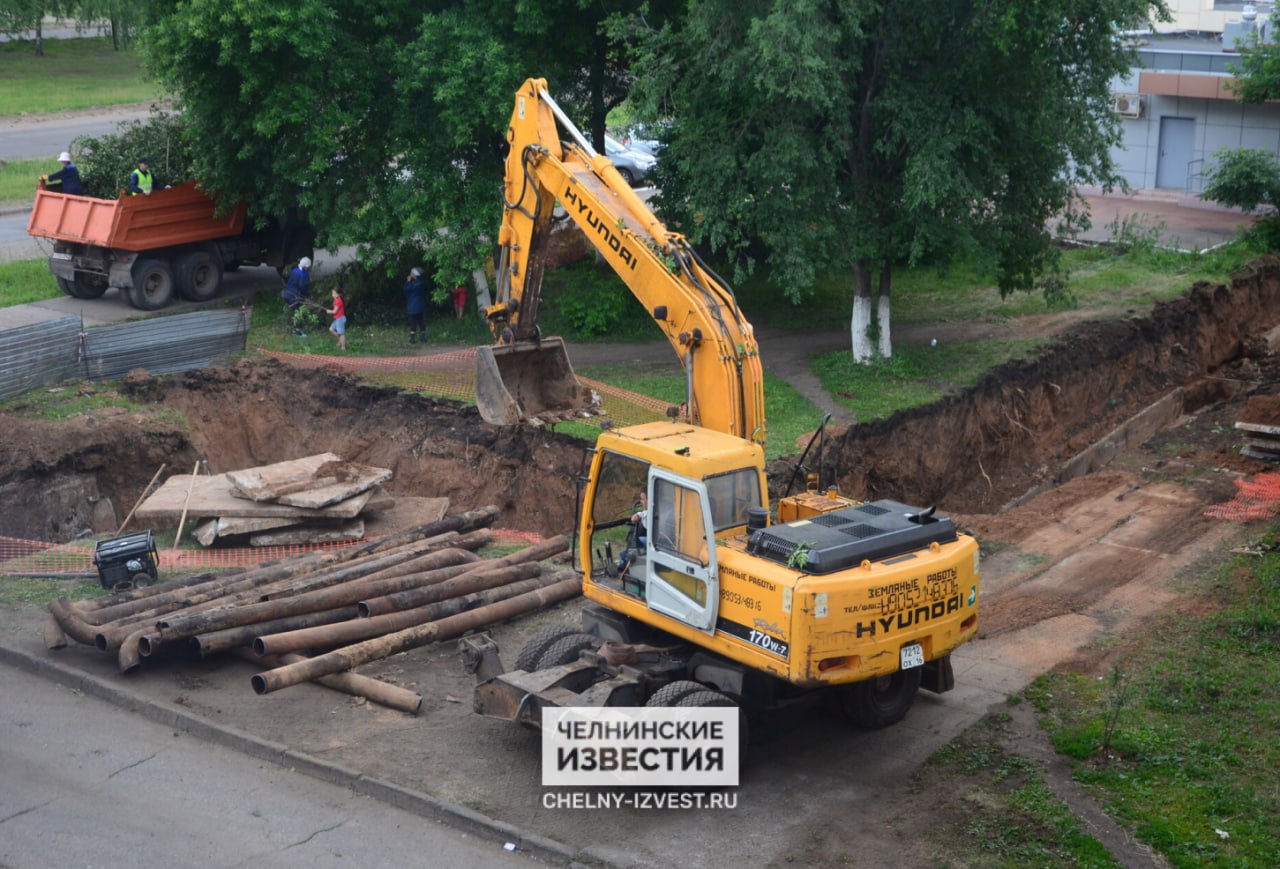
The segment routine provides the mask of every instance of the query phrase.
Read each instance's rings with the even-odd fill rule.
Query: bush
[[[117,133],[100,136],[80,136],[71,142],[70,150],[89,195],[113,200],[125,186],[140,157],[151,158],[150,168],[163,183],[173,185],[192,178],[192,162],[189,135],[181,116],[159,112],[144,122],[134,121],[119,125]]]
[[[628,319],[635,316],[639,305],[625,285],[610,271],[595,267],[573,268],[574,280],[566,285],[555,299],[560,321],[577,337],[584,338],[612,335],[621,331]]]

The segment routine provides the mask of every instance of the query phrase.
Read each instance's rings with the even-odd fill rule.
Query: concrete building
[[[1231,91],[1233,63],[1239,65],[1238,43],[1244,39],[1280,40],[1280,21],[1274,2],[1252,4],[1214,0],[1174,0],[1169,4],[1175,20],[1153,24],[1150,29],[1131,34],[1138,57],[1138,67],[1113,82],[1114,110],[1122,118],[1123,144],[1113,152],[1122,175],[1134,189],[1176,191],[1197,197],[1203,190],[1205,170],[1216,164],[1215,153],[1220,149],[1249,148],[1269,151],[1280,157],[1280,103],[1246,106],[1236,101]]]

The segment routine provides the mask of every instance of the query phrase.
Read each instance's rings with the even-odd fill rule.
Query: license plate
[[[51,254],[51,259],[66,260],[72,260],[72,254],[68,253],[55,252]]]
[[[914,643],[902,647],[900,651],[900,668],[904,670],[921,667],[925,665],[925,661],[922,644]]]

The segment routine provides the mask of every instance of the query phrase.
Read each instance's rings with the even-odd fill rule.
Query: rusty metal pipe
[[[304,614],[197,635],[193,639],[201,658],[215,653],[253,645],[257,636],[264,633],[282,633],[333,625],[358,618],[358,610],[354,605],[330,610]]]
[[[335,673],[315,680],[321,685],[395,709],[415,715],[419,712],[423,699],[421,695],[378,679],[353,673]],[[297,654],[287,654],[274,658],[263,658],[243,649],[239,649],[234,652],[244,659],[260,665],[275,666],[306,661],[307,657]]]
[[[565,600],[578,596],[581,590],[581,579],[573,577],[544,588],[457,615],[434,621],[346,647],[309,659],[254,675],[250,681],[257,694],[264,694],[327,675],[352,669],[362,664],[431,643],[455,638],[469,631]]]
[[[497,566],[484,570],[472,570],[446,581],[358,601],[359,614],[366,618],[419,607],[446,599],[476,592],[539,575],[542,569],[536,562],[507,566]]]
[[[415,527],[381,539],[342,549],[273,561],[254,569],[203,581],[151,587],[160,590],[152,594],[141,594],[139,589],[100,600],[120,600],[108,610],[85,620],[101,625],[122,617],[162,606],[173,600],[181,600],[190,605],[254,589],[259,589],[308,573],[330,574],[349,562],[363,563],[376,569],[409,560],[418,552],[436,548],[442,544],[433,540],[447,534],[450,541],[459,541],[459,531],[473,532],[492,524],[499,514],[498,508],[490,506]],[[390,557],[385,563],[373,557],[380,555]],[[193,588],[190,594],[182,593],[188,586]],[[107,610],[106,604],[95,609]]]
[[[469,610],[552,584],[559,577],[534,577],[410,610],[320,627],[259,634],[253,641],[253,650],[260,655],[273,655],[308,649],[328,649],[368,639]]]
[[[65,648],[68,644],[68,640],[67,636],[58,623],[57,619],[51,614],[49,618],[45,621],[42,631],[42,636],[47,648],[51,650],[59,650]]]
[[[354,586],[338,585],[297,595],[241,605],[222,607],[158,621],[160,632],[168,640],[305,613],[328,609],[355,603],[363,597],[382,588],[378,582]],[[433,553],[431,563],[438,569],[466,566],[475,555],[465,550],[451,549]],[[381,581],[387,588],[404,587],[406,581],[434,572],[434,570],[407,577],[396,577]]]

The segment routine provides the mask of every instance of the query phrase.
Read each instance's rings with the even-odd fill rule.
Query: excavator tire
[[[537,665],[542,656],[551,645],[566,637],[583,633],[580,628],[569,626],[554,626],[543,629],[527,642],[517,657],[512,669],[528,671],[537,670]]]
[[[687,696],[697,692],[704,692],[710,690],[700,683],[686,680],[678,680],[667,684],[650,696],[646,703],[646,707],[669,707],[674,706]]]
[[[864,729],[879,729],[897,723],[903,719],[914,702],[921,680],[922,668],[916,668],[899,671],[891,675],[853,684],[841,690],[842,709],[853,724]]]
[[[749,729],[745,711],[742,707],[731,698],[717,691],[700,686],[701,690],[687,694],[673,705],[678,708],[727,707],[734,707],[738,709],[739,729],[738,746],[739,750],[738,759],[739,767],[744,766],[749,742]]]
[[[561,639],[549,646],[539,660],[535,669],[543,670],[570,664],[578,660],[580,653],[585,650],[599,648],[602,643],[600,639],[590,634],[582,633],[575,633]]]

